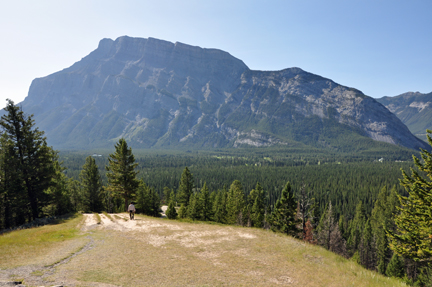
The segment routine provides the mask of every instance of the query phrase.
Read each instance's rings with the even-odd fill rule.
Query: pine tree
[[[279,231],[286,234],[293,236],[298,236],[299,231],[300,231],[297,227],[299,221],[296,216],[297,212],[297,203],[294,196],[293,192],[291,190],[291,186],[288,181],[284,188],[282,191],[281,198],[277,200],[274,206],[271,216],[270,221],[271,229],[274,231]]]
[[[134,155],[132,153],[132,149],[128,147],[125,139],[121,138],[115,146],[115,153],[109,155],[109,165],[106,166],[108,181],[108,187],[113,197],[120,197],[124,199],[124,210],[126,211],[131,200],[135,199],[136,192],[139,185],[139,182],[136,177],[137,173],[135,169],[138,164],[135,161]]]
[[[84,211],[89,212],[102,212],[103,208],[102,180],[95,160],[92,156],[88,156],[85,162],[79,175],[82,187],[83,195],[84,207]]]
[[[9,174],[14,174],[14,187],[10,186],[11,182],[7,183],[7,188],[13,188],[6,191],[9,204],[18,203],[23,213],[27,204],[30,206],[29,220],[38,218],[41,214],[42,207],[50,203],[49,195],[43,192],[53,184],[52,180],[56,173],[54,165],[56,158],[56,154],[51,148],[47,146],[46,140],[43,136],[44,132],[38,130],[38,128],[34,128],[34,123],[33,116],[26,116],[20,107],[14,105],[13,101],[9,100],[5,110],[7,114],[1,117],[0,124],[3,129],[3,137],[2,144],[7,145],[4,146],[9,165],[2,165],[2,168]],[[10,178],[7,174],[5,178]]]
[[[186,166],[181,176],[177,198],[179,204],[183,204],[187,207],[188,203],[189,205],[190,197],[193,192],[194,183],[193,179],[193,175],[192,175],[187,167]]]
[[[412,259],[423,266],[432,266],[432,169],[432,154],[423,148],[421,151],[422,163],[417,157],[413,156],[414,162],[418,170],[411,169],[411,177],[402,169],[403,178],[399,181],[405,188],[409,194],[407,197],[403,196],[399,196],[401,206],[399,209],[400,213],[395,216],[395,222],[397,226],[397,232],[387,231],[390,238],[390,248],[403,257]],[[427,130],[427,135],[428,143],[432,146],[431,130]]]

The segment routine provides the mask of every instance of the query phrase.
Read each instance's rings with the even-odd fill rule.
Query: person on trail
[[[134,202],[131,202],[131,203],[128,208],[128,210],[130,214],[130,220],[134,220],[134,214],[136,211],[134,204]]]

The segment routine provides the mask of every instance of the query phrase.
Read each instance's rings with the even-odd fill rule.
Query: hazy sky
[[[97,48],[99,40],[106,38],[114,39],[123,35],[146,38],[150,37],[208,48],[221,49],[242,60],[249,68],[259,70],[278,70],[291,67],[296,67],[331,79],[340,84],[358,89],[372,97],[393,96],[409,91],[432,92],[432,1],[366,0],[292,0],[277,1],[195,0],[116,1],[98,0],[35,0],[24,1],[0,0],[0,105],[4,107],[6,98],[10,98],[17,103],[25,99],[32,79],[45,76],[70,66]]]

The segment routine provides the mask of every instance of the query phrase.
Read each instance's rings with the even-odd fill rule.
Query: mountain
[[[414,134],[421,139],[426,140],[426,129],[432,129],[432,92],[427,94],[416,92],[409,92],[393,97],[384,97],[376,100],[379,102],[396,115],[410,130]]]
[[[379,141],[413,149],[427,147],[425,143],[413,136],[405,125],[384,106],[355,89],[342,86],[329,79],[303,71],[299,68],[291,68],[279,71],[252,71],[240,60],[221,50],[208,49],[150,38],[133,38],[125,36],[115,40],[107,39],[101,40],[97,49],[70,67],[45,77],[33,80],[27,97],[21,104],[24,111],[34,115],[37,126],[46,132],[48,143],[56,148],[85,148],[110,147],[121,137],[126,138],[131,146],[141,148],[202,148],[281,145],[286,146],[309,146],[347,152],[380,146]]]

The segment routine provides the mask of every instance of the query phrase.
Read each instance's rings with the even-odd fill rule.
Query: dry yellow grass
[[[61,282],[67,286],[243,286],[406,286],[395,279],[390,279],[366,270],[354,263],[316,246],[310,245],[289,237],[264,230],[202,223],[189,223],[139,216],[133,221],[125,221],[126,214],[114,215],[114,222],[102,216],[102,223],[88,226],[84,235],[89,236],[94,240],[92,248],[76,256],[66,263],[56,267],[56,272],[46,278],[54,282]]]
[[[12,268],[18,266],[34,264],[47,265],[52,264],[66,257],[84,245],[89,240],[78,235],[79,229],[76,227],[83,223],[83,216],[79,216],[60,224],[52,224],[41,227],[22,230],[6,233],[0,236],[0,269]]]
[[[95,248],[79,256],[66,265],[59,267],[59,272],[70,276],[82,284],[87,281],[90,287],[95,282],[107,283],[122,286],[222,286],[226,285],[241,286],[276,286],[280,285],[301,286],[404,286],[399,281],[386,278],[375,273],[364,269],[355,263],[340,257],[317,246],[310,245],[289,237],[263,230],[210,224],[195,224],[138,216],[135,222],[118,220],[117,225],[106,226],[95,234]]]

